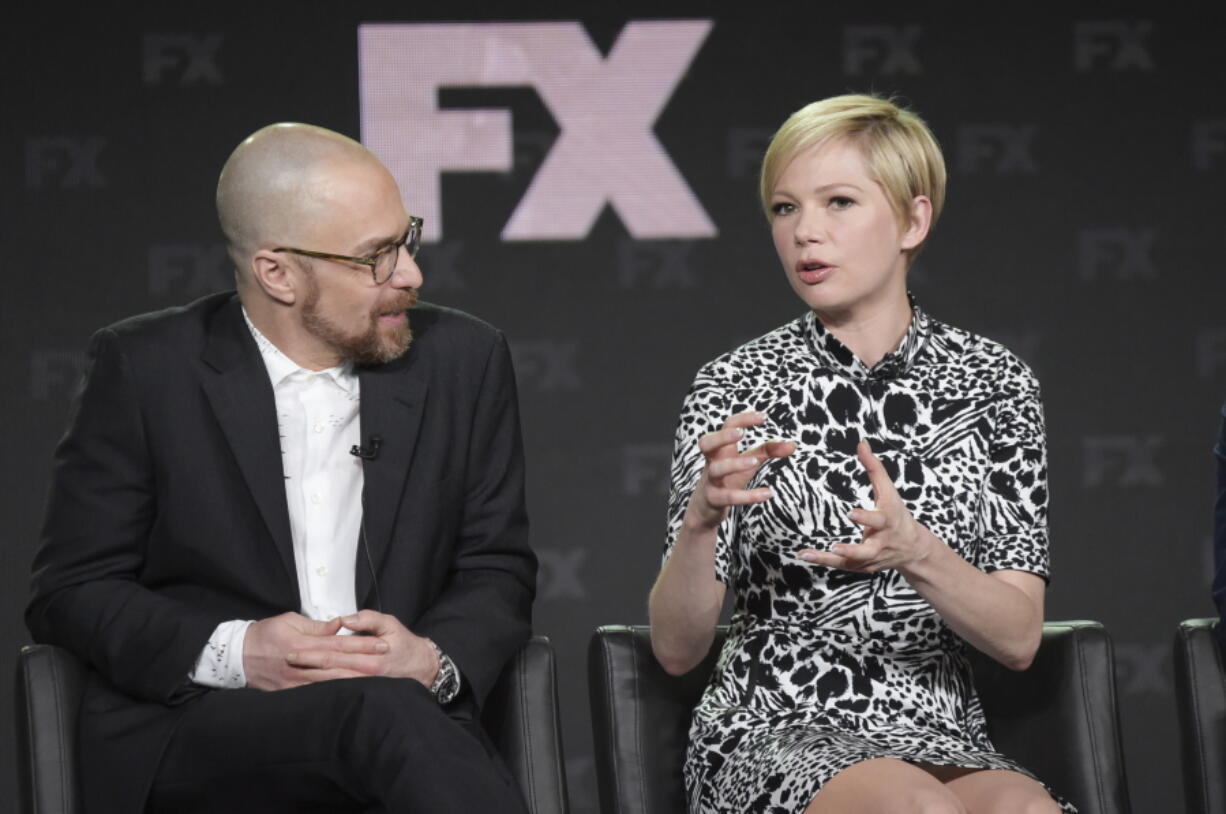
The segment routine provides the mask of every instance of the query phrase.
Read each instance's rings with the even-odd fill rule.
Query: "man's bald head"
[[[307,124],[279,123],[262,128],[243,141],[233,152],[222,169],[216,195],[218,215],[231,258],[239,272],[240,285],[246,282],[246,262],[257,249],[271,242],[293,245],[307,233],[317,213],[318,198],[312,191],[312,185],[326,182],[324,178],[327,169],[350,163],[381,165],[371,152],[356,141],[333,131]]]

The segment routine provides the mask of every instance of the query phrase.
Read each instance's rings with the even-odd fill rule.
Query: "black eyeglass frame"
[[[420,248],[424,220],[420,217],[410,216],[409,225],[404,237],[393,242],[369,256],[361,257],[289,247],[280,247],[271,250],[278,253],[290,253],[313,258],[354,263],[368,266],[375,285],[382,285],[395,273],[396,263],[392,263],[383,279],[379,279],[377,268],[380,260],[390,252],[398,252],[401,246],[405,247],[411,258],[415,258]]]

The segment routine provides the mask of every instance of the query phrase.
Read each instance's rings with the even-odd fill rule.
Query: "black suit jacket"
[[[34,562],[33,595],[25,618],[36,640],[65,646],[93,667],[81,714],[82,781],[89,811],[139,812],[180,711],[205,691],[187,678],[215,626],[229,619],[259,619],[300,608],[272,387],[235,295],[227,292],[182,307],[130,319],[100,331],[91,342],[89,367],[66,435],[57,449],[44,533]],[[378,458],[365,464],[363,501],[370,565],[359,546],[355,589],[359,605],[393,614],[416,633],[432,638],[457,663],[466,686],[461,702],[477,708],[507,660],[529,636],[536,563],[528,544],[524,505],[522,447],[514,378],[504,338],[487,324],[453,310],[420,303],[410,314],[415,340],[407,355],[389,364],[360,369],[362,437],[381,436]]]

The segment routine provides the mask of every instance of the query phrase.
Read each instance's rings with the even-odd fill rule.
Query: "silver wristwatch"
[[[451,658],[445,654],[433,640],[429,640],[439,661],[439,669],[433,682],[429,688],[440,704],[447,704],[455,698],[460,689],[459,672]]]

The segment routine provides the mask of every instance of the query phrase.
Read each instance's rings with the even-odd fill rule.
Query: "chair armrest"
[[[1180,726],[1180,746],[1186,808],[1189,814],[1207,814],[1226,810],[1226,717],[1226,670],[1223,665],[1223,652],[1217,636],[1218,618],[1186,619],[1177,628],[1174,645],[1175,692]]]
[[[508,664],[489,695],[482,711],[482,722],[516,779],[532,814],[569,814],[553,648],[547,638],[539,636],[531,639]]]
[[[1031,667],[1025,671],[1012,671],[967,647],[991,739],[998,750],[1016,760],[1077,806],[1081,814],[1128,814],[1130,809],[1120,732],[1112,644],[1103,625],[1092,621],[1062,621],[1045,623],[1040,648]]]
[[[599,626],[590,641],[588,657],[589,685],[600,807],[604,814],[669,814],[686,810],[682,771],[692,714],[713,671],[728,631],[725,626],[718,628],[711,648],[704,661],[683,676],[668,676],[652,654],[649,626]]]
[[[86,674],[84,665],[65,649],[49,645],[31,645],[22,648],[19,655],[15,691],[19,790],[21,811],[31,814],[75,814],[80,810],[77,761],[77,720]]]

